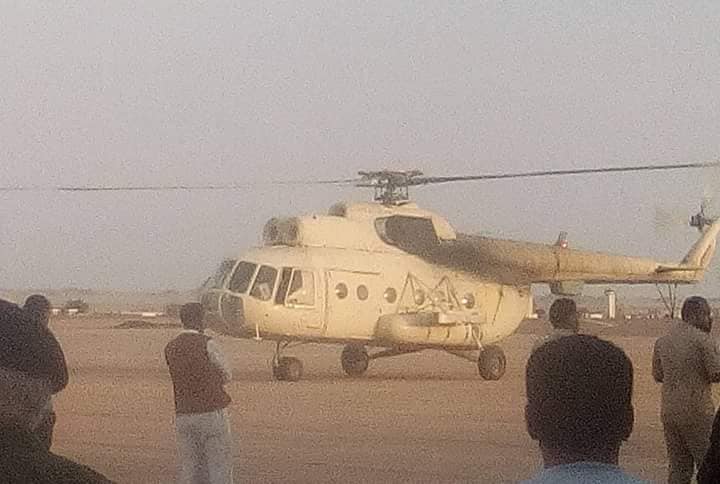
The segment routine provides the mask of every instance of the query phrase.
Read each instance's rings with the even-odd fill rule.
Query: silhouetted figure
[[[533,350],[547,342],[565,336],[574,335],[578,333],[579,328],[579,324],[576,304],[572,299],[566,298],[561,298],[554,301],[551,306],[549,312],[549,320],[552,327],[551,333],[535,343]]]
[[[633,384],[633,367],[624,352],[613,344],[592,336],[572,335],[550,341],[537,348],[530,356],[526,369],[526,392],[527,396],[526,417],[527,427],[530,437],[539,443],[545,469],[526,483],[637,483],[641,481],[625,473],[618,465],[620,447],[633,431],[634,411],[631,400]]]
[[[710,306],[703,297],[691,297],[685,301],[682,310],[682,321],[674,321],[668,334],[656,340],[654,349],[652,371],[654,379],[662,384],[661,417],[663,425],[669,464],[668,483],[690,483],[695,469],[702,463],[709,445],[714,413],[714,405],[711,394],[711,383],[720,382],[720,352],[710,333],[712,322]]]
[[[2,320],[0,324],[0,352],[0,367],[17,370],[26,373],[29,377],[46,380],[51,393],[56,393],[64,389],[68,382],[68,374],[64,354],[58,342],[46,326],[35,324],[28,313],[17,306],[3,300],[0,309]]]
[[[232,400],[223,387],[230,379],[230,370],[213,340],[204,334],[203,307],[197,303],[188,303],[181,308],[180,317],[185,330],[165,347],[165,355],[173,384],[176,415],[176,424],[180,481],[186,483],[196,483],[225,484],[232,483],[232,441],[226,408]]]
[[[23,308],[30,316],[32,320],[43,327],[47,328],[49,324],[49,319],[52,307],[49,301],[45,296],[39,294],[35,294],[28,297],[25,301]]]
[[[711,484],[720,483],[720,410],[715,416],[711,433],[710,442],[709,447],[702,462],[697,474],[697,480],[698,484]]]
[[[45,442],[41,441],[36,434],[37,424],[43,419],[46,402],[53,391],[64,386],[67,381],[63,357],[64,379],[62,369],[58,368],[58,361],[42,355],[58,356],[59,346],[53,349],[55,342],[41,340],[45,335],[32,330],[33,324],[26,312],[13,304],[0,300],[0,347],[7,351],[0,352],[2,363],[0,367],[0,482],[9,484],[42,483],[92,484],[110,482],[100,474],[87,467],[50,452]],[[37,364],[32,364],[28,354],[38,358]]]
[[[42,295],[36,294],[28,297],[25,302],[23,308],[28,315],[33,323],[49,331],[49,320],[52,307],[48,299]],[[52,398],[50,396],[45,406],[42,420],[38,425],[35,431],[38,438],[47,445],[48,450],[52,444],[53,432],[57,417],[53,407]]]

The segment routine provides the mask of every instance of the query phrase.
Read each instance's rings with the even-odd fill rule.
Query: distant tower
[[[607,318],[610,320],[616,320],[616,312],[617,308],[616,299],[616,292],[612,289],[607,289],[604,294],[606,295],[607,299]]]

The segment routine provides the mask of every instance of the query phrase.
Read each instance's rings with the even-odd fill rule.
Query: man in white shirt
[[[633,431],[634,411],[631,401],[633,380],[633,366],[623,351],[611,343],[589,335],[573,335],[552,340],[538,347],[531,355],[526,368],[526,419],[528,432],[532,439],[538,442],[545,468],[533,478],[525,482],[529,484],[595,483],[636,484],[643,482],[624,472],[618,465],[620,447]]]

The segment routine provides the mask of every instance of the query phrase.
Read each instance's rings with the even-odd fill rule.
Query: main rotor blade
[[[430,177],[418,177],[411,180],[411,185],[421,185],[463,181],[490,180],[524,178],[575,175],[605,173],[638,172],[643,171],[654,171],[707,168],[720,166],[720,161],[715,161],[711,162],[706,162],[690,163],[667,165],[649,165],[618,167],[555,170],[492,174],[482,175],[460,176]]]
[[[49,191],[72,192],[101,192],[124,191],[228,191],[270,186],[313,185],[347,185],[356,183],[359,179],[337,179],[335,180],[317,180],[313,181],[291,180],[250,183],[207,185],[116,185],[44,186],[0,186],[0,192],[45,192]]]

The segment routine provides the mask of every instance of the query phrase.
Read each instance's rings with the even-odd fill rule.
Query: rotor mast
[[[409,202],[409,186],[421,184],[420,177],[424,174],[418,170],[400,171],[382,170],[380,171],[360,171],[358,174],[362,177],[355,186],[375,189],[374,200],[385,205],[400,205]]]

